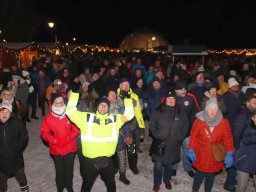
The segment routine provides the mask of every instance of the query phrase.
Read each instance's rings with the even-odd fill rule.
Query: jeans
[[[189,141],[190,137],[185,138],[182,142],[183,152],[183,166],[185,171],[187,171],[187,172],[192,170],[192,164],[188,156],[188,149]]]
[[[159,185],[161,185],[163,179],[163,182],[167,182],[171,180],[171,174],[173,167],[172,163],[171,165],[163,166],[165,165],[163,165],[159,162],[154,162],[154,184]]]
[[[195,191],[199,191],[201,185],[204,180],[204,186],[205,192],[211,192],[211,190],[213,186],[214,181],[215,173],[209,173],[198,171],[196,171],[194,178],[193,185],[192,189]]]
[[[245,192],[248,184],[249,178],[249,173],[248,173],[241,171],[237,170],[237,185],[236,192]],[[255,186],[256,183],[256,175],[253,175],[253,180]],[[256,188],[255,189],[256,191]]]
[[[183,167],[186,172],[191,171],[192,171],[192,164],[187,154],[188,154],[188,150],[189,138],[191,137],[189,137],[185,138],[182,142],[183,152]],[[179,162],[178,162],[174,164],[173,169],[176,170],[177,170]]]

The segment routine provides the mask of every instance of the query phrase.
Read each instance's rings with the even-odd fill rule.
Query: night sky
[[[133,32],[143,30],[147,30],[155,32],[161,35],[171,44],[176,44],[205,45],[209,48],[219,49],[230,48],[256,48],[256,26],[255,1],[203,0],[172,0],[164,1],[158,0],[154,2],[134,0],[124,1],[118,0],[106,1],[94,0],[68,0],[64,1],[44,0],[1,0],[3,6],[0,9],[0,21],[1,39],[5,38],[9,42],[26,42],[30,41],[43,42],[47,42],[54,41],[54,35],[57,35],[59,41],[64,42],[72,42],[73,36],[77,39],[75,43],[80,44],[95,44],[113,47],[118,47],[125,36]],[[50,20],[54,21],[55,25],[53,29],[50,29],[47,24]]]

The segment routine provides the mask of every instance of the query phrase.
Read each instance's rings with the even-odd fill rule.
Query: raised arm
[[[79,94],[77,93],[71,92],[70,97],[69,95],[69,100],[66,109],[66,113],[71,121],[75,124],[76,124],[79,129],[81,129],[81,127],[85,126],[85,123],[88,112],[82,112],[77,110],[77,103],[79,98]]]

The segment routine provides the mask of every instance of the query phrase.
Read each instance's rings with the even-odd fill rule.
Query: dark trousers
[[[205,192],[211,192],[211,190],[213,186],[215,175],[215,173],[209,173],[198,171],[197,170],[194,176],[193,187],[192,187],[194,191],[199,191],[201,185],[204,180],[204,186]]]
[[[237,183],[236,176],[237,178],[237,171],[235,167],[233,166],[231,167],[227,169],[226,168],[227,173],[227,177],[224,185],[226,188],[233,188]]]
[[[45,104],[46,102],[45,95],[40,95],[39,93],[38,98],[38,105],[40,109],[41,107],[42,115],[45,115]]]
[[[90,192],[93,185],[99,173],[101,177],[101,178],[105,184],[107,189],[107,192],[116,192],[115,174],[114,171],[112,158],[110,156],[110,164],[103,168],[96,168],[93,159],[88,158],[84,157],[82,161],[82,166],[84,170],[85,178],[83,181],[81,192]]]
[[[31,106],[31,117],[36,117],[37,103],[37,97],[36,96],[32,98],[30,98],[29,104],[28,102],[28,106]]]
[[[63,156],[58,156],[52,155],[53,160],[55,165],[56,177],[55,179],[58,192],[62,192],[64,189],[65,187],[68,191],[69,192],[73,192],[73,178],[74,162],[75,154],[74,152],[72,153],[68,153],[67,155]]]
[[[137,167],[138,155],[136,145],[136,129],[131,132],[132,133],[132,137],[133,143],[131,143],[135,145],[135,152],[130,152],[132,151],[127,150],[128,162],[130,169],[138,168]]]
[[[24,188],[23,192],[24,191],[28,190],[28,184],[26,176],[24,170],[24,168],[21,169],[20,169],[15,173],[15,177],[18,182],[21,189],[22,189]],[[0,191],[7,191],[7,185],[8,175],[7,177],[4,173],[0,173]]]

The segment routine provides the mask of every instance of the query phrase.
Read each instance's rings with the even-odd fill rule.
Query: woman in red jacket
[[[49,150],[54,162],[56,174],[56,184],[58,192],[63,192],[65,187],[69,192],[73,192],[73,178],[74,162],[75,154],[78,149],[77,144],[77,138],[79,131],[75,125],[71,122],[65,114],[66,104],[65,106],[64,98],[60,95],[56,93],[51,94],[52,111],[44,119],[41,125],[40,129],[43,140],[49,143]]]
[[[228,168],[232,166],[233,162],[233,151],[234,151],[232,134],[228,120],[224,118],[218,106],[216,99],[212,98],[207,101],[206,105],[204,110],[196,114],[196,119],[193,124],[191,132],[189,147],[188,155],[193,164],[193,166],[196,170],[193,183],[193,192],[198,192],[203,181],[204,181],[204,186],[205,192],[210,192],[213,186],[215,173],[221,171],[224,167]],[[225,148],[226,154],[224,161],[215,161],[210,147],[211,143],[216,144],[223,143]]]

